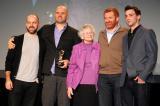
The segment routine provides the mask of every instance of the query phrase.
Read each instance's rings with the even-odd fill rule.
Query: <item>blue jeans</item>
[[[108,74],[110,75],[106,74],[100,74],[99,77],[98,81],[99,97],[99,106],[121,106],[120,91],[120,85],[119,87],[120,83],[119,85],[120,79],[120,74],[110,74],[112,75]]]

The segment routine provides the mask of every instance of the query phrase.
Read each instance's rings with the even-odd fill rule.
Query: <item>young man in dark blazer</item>
[[[147,80],[150,76],[156,63],[157,59],[157,54],[158,48],[157,43],[156,36],[153,30],[147,29],[143,27],[140,23],[141,17],[141,12],[137,7],[133,6],[126,6],[125,9],[125,16],[126,22],[130,29],[128,33],[124,38],[123,43],[123,50],[124,58],[123,63],[123,69],[120,82],[121,88],[122,86],[121,92],[122,106],[149,106],[148,94],[148,90],[149,86],[147,82]]]
[[[80,42],[81,40],[78,36],[78,31],[67,24],[68,12],[68,11],[67,7],[63,5],[59,5],[56,9],[54,14],[55,18],[55,23],[51,25],[45,25],[40,29],[38,34],[44,39],[46,46],[46,52],[44,57],[44,61],[42,73],[43,73],[44,77],[42,93],[42,102],[43,106],[54,106],[54,105],[57,101],[57,105],[60,106],[70,106],[70,102],[67,96],[66,89],[66,78],[69,61],[70,58],[73,45],[74,45]]]
[[[26,21],[26,28],[27,32],[24,34],[17,36],[14,37],[14,41],[15,45],[16,45],[14,49],[9,49],[8,52],[6,59],[5,66],[6,79],[5,86],[8,91],[9,89],[9,106],[35,106],[35,102],[37,94],[39,82],[40,82],[41,74],[41,68],[43,60],[43,56],[45,49],[45,45],[43,44],[43,40],[37,34],[37,32],[39,24],[39,20],[38,16],[34,14],[31,14],[27,16]]]

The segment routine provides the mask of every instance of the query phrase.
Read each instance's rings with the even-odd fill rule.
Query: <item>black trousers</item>
[[[121,89],[121,90],[122,106],[149,106],[149,103],[150,99],[149,101],[150,91],[150,85],[147,83],[143,84],[139,84],[135,81],[133,80],[135,79],[128,79],[127,77],[125,84]]]
[[[73,106],[98,106],[98,99],[96,91],[95,85],[81,84],[76,88],[75,92],[74,90],[73,102]]]
[[[35,82],[27,82],[16,80],[13,82],[13,86],[14,86],[12,91],[9,92],[9,98],[8,103],[9,101],[9,106],[35,106],[35,102],[37,94],[38,86],[39,85]]]

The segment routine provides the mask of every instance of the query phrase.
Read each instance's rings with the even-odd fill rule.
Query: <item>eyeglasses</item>
[[[89,35],[93,34],[93,32],[83,32],[84,35]]]

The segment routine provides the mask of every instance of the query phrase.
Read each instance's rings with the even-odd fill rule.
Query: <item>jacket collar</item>
[[[96,49],[97,48],[97,44],[98,43],[94,42],[91,44],[92,49]],[[82,49],[86,49],[84,45],[85,45],[83,41],[80,43],[80,45]]]

